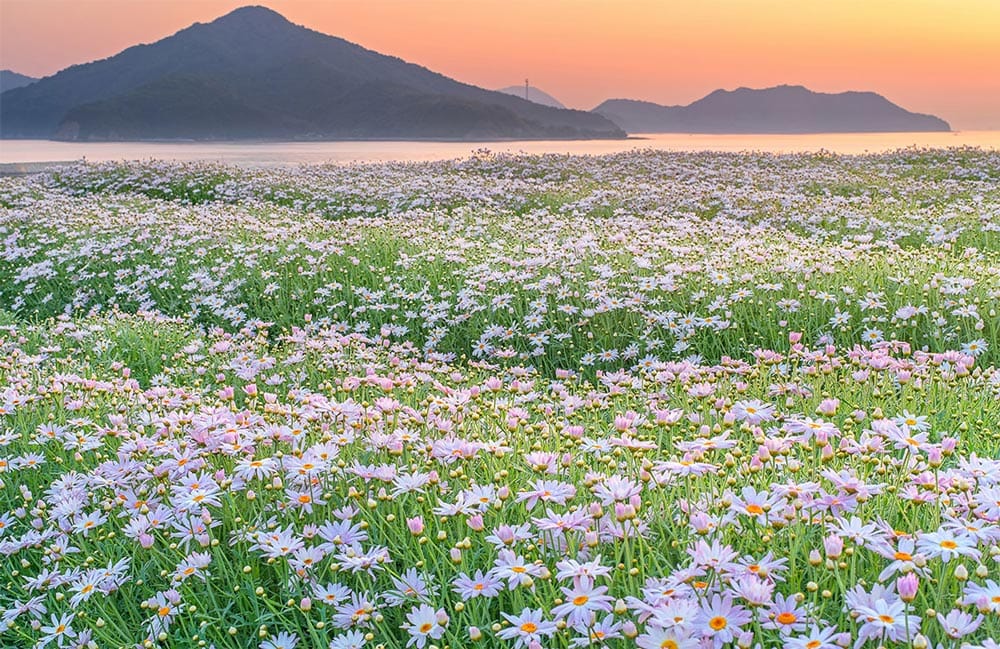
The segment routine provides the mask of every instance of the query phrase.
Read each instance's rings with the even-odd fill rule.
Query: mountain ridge
[[[0,94],[7,90],[28,85],[37,81],[37,78],[21,74],[9,69],[2,69],[0,72]]]
[[[481,139],[494,137],[531,139],[620,138],[626,134],[604,117],[584,111],[558,110],[457,81],[425,68],[292,23],[270,8],[243,6],[208,23],[195,23],[153,43],[134,45],[108,58],[69,67],[34,84],[6,92],[0,105],[0,137],[102,140],[187,139],[277,139],[365,139],[406,138]]]
[[[838,93],[824,93],[813,91],[801,85],[781,85],[760,89],[741,87],[732,90],[718,89],[689,104],[669,106],[646,101],[629,99],[608,99],[591,111],[603,115],[629,132],[730,133],[792,134],[797,133],[856,132],[951,131],[950,125],[939,117],[911,112],[891,102],[880,94],[869,91],[850,91]]]
[[[534,86],[528,86],[527,98],[525,95],[525,90],[524,86],[515,85],[497,89],[497,92],[499,92],[527,99],[529,101],[555,108],[566,109],[565,105],[557,99],[551,95]]]

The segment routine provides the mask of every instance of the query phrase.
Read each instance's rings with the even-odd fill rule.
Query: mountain
[[[718,90],[686,106],[665,106],[649,102],[624,99],[610,99],[595,107],[592,112],[605,116],[628,132],[733,133],[792,133],[950,131],[948,123],[938,117],[910,112],[872,92],[818,93],[801,86],[784,85],[765,89],[738,88],[732,91]]]
[[[529,86],[526,99],[532,102],[543,105],[562,109],[566,107],[554,97],[543,91],[533,86]],[[516,86],[516,85],[498,89],[497,92],[515,96],[525,98],[525,90],[524,86]]]
[[[0,70],[0,94],[7,90],[28,85],[38,80],[35,78],[20,74],[11,70],[5,69]]]
[[[198,139],[376,139],[405,138],[478,139],[503,138],[621,138],[625,132],[600,115],[584,111],[556,109],[459,82],[419,66],[291,23],[274,11],[261,7],[242,7],[208,24],[195,24],[155,43],[134,46],[110,58],[70,67],[35,83],[5,92],[0,103],[0,137],[87,140]]]

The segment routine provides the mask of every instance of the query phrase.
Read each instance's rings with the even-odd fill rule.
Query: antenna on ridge
[[[528,100],[529,88],[529,82],[527,78],[525,80],[525,100]]]

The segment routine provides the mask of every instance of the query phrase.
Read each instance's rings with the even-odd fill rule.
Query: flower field
[[[257,170],[169,163],[78,164],[0,184],[0,647],[321,648],[842,648],[1000,647],[1000,201],[1000,153],[952,148],[863,156],[635,152],[599,157],[477,155],[456,162]]]

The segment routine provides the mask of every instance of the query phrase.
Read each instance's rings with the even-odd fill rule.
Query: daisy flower
[[[711,638],[714,646],[718,649],[724,645],[733,641],[737,635],[743,630],[743,626],[752,620],[752,614],[742,606],[734,603],[732,595],[728,594],[721,595],[716,592],[711,599],[702,602],[701,607],[700,623],[703,625],[702,632],[705,636]]]
[[[591,625],[598,612],[611,612],[613,599],[605,594],[608,589],[605,585],[596,587],[591,584],[580,584],[571,588],[561,588],[565,596],[565,602],[553,608],[551,612],[558,619],[565,619],[568,625],[578,630],[584,629]]]
[[[499,631],[496,636],[505,640],[515,640],[515,647],[528,647],[534,643],[541,644],[543,638],[553,635],[556,631],[556,626],[554,622],[544,620],[542,610],[526,608],[516,616],[505,613],[501,614],[511,625]]]
[[[299,639],[296,634],[287,632],[281,632],[277,635],[262,641],[259,646],[259,649],[295,649],[298,643]]]
[[[423,649],[429,639],[434,640],[441,638],[445,632],[448,618],[443,609],[436,610],[426,604],[421,604],[412,608],[406,618],[407,622],[402,626],[410,635],[406,647],[415,646],[419,649]]]

